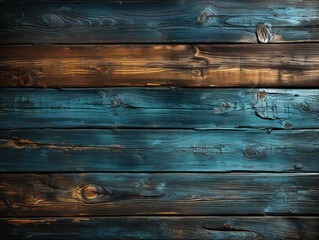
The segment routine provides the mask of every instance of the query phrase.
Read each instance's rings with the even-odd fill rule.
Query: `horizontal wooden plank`
[[[260,45],[236,44],[238,45],[95,45],[43,46],[6,46],[0,48],[0,87],[99,87],[122,86],[164,86],[187,87],[319,87],[319,44],[282,44]]]
[[[65,239],[91,240],[102,239],[196,239],[204,240],[213,239],[233,240],[234,239],[319,239],[318,217],[222,217],[193,217],[126,217],[62,218],[24,218],[12,219],[0,218],[0,223],[3,228],[2,233],[6,240],[25,239],[41,240],[46,239],[61,239],[61,235]]]
[[[281,214],[314,215],[319,214],[318,202],[319,196],[319,173],[280,173],[275,174],[251,173],[229,174],[219,173],[211,174],[195,173],[150,173],[65,173],[25,174],[0,174],[0,216],[83,216],[152,215],[247,215]]]
[[[63,90],[43,89],[32,89],[28,90],[10,88],[12,89],[0,89],[0,129],[29,128],[162,128],[240,128],[244,127],[292,129],[297,128],[319,128],[319,89],[214,89],[144,88],[115,88],[93,89],[67,89]]]
[[[134,1],[126,0],[98,1],[52,1],[1,1],[0,8],[0,43],[93,43],[110,43],[119,42],[123,43],[150,42],[238,42],[255,43],[307,41],[319,41],[319,33],[317,29],[319,15],[318,11],[319,7],[317,0],[271,0],[267,1],[259,0],[186,0],[182,1],[174,0],[155,1],[143,0]]]
[[[236,171],[273,171],[277,172],[290,171],[319,171],[319,130],[262,131],[252,130],[231,131],[215,130],[198,131],[190,130],[131,130],[85,129],[69,130],[65,129],[57,130],[32,130],[0,131],[0,171],[91,171],[147,172],[152,171],[194,171],[213,172]]]

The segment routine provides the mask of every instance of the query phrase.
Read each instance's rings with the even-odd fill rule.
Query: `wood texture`
[[[313,0],[109,0],[42,0],[18,1],[0,0],[0,219],[1,239],[209,239],[319,239],[319,30],[319,0]]]
[[[256,173],[252,174],[244,173],[233,174],[173,173],[154,173],[150,174],[134,173],[77,173],[59,174],[52,173],[48,174],[0,174],[0,216],[89,216],[146,215],[260,215],[268,214],[289,215],[319,215],[318,203],[319,195],[319,173],[290,173],[268,174]]]
[[[102,89],[68,89],[60,90],[44,89],[40,90],[36,89],[29,90],[21,89],[0,89],[0,129],[33,128],[161,128],[208,128],[212,129],[235,128],[278,128],[282,129],[319,128],[318,118],[319,114],[319,90],[315,89],[224,89],[133,88],[106,88]]]
[[[319,87],[319,44],[292,44],[284,45],[280,44],[262,45],[236,44],[238,45],[102,45],[94,45],[36,46],[6,46],[0,48],[0,87],[97,87],[120,86],[157,86],[214,87]]]
[[[190,239],[198,239],[202,240],[217,239],[229,240],[238,239],[319,239],[319,219],[316,217],[229,217],[199,217],[193,216],[191,217],[122,217],[86,218],[82,217],[74,218],[24,218],[12,219],[0,218],[0,224],[6,231],[2,233],[6,240],[29,239],[37,240],[50,239],[66,239],[90,240],[103,239]]]
[[[0,9],[0,43],[18,44],[27,43],[97,43],[175,42],[238,42],[255,43],[309,41],[319,41],[318,22],[318,0],[271,0],[267,1],[261,0],[187,0],[183,1],[173,0],[155,1],[143,0],[133,1],[125,0],[97,1],[52,1],[1,1]]]
[[[278,172],[291,171],[301,171],[305,172],[319,171],[318,157],[319,153],[319,130],[298,130],[280,131],[274,130],[270,132],[266,130],[208,130],[204,131],[184,130],[133,130],[83,129],[71,130],[67,129],[53,130],[32,130],[0,131],[0,171],[9,171],[13,172],[22,171],[104,171],[125,172],[172,171],[176,172],[183,171],[219,172],[232,171],[274,171]]]

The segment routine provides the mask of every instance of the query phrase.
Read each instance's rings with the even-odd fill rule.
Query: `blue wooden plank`
[[[144,0],[132,1],[128,0],[116,1],[48,1],[1,1],[0,22],[0,43],[73,43],[148,42],[256,42],[266,43],[271,42],[304,41],[318,41],[319,34],[316,30],[316,21],[318,21],[318,7],[317,0],[271,0],[267,1],[259,0],[216,0],[154,1]]]
[[[34,218],[0,218],[0,223],[3,228],[2,233],[6,240],[13,240],[30,239],[34,240],[53,239],[61,239],[61,234],[66,239],[88,240],[105,239],[160,239],[164,240],[171,239],[195,239],[202,240],[221,239],[225,240],[242,239],[319,239],[318,217],[247,217],[238,217],[230,216],[220,217],[212,216],[208,217],[204,216],[178,217],[152,217],[86,217]]]
[[[160,129],[156,130],[130,129],[76,129],[72,130],[68,129],[31,129],[29,130],[20,130],[0,131],[0,171],[96,171],[132,172],[177,171],[223,172],[230,171],[274,171],[278,172],[291,171],[319,171],[319,130],[274,130],[273,131],[244,129],[238,130],[207,130],[203,131],[187,130],[168,130]]]
[[[44,89],[0,89],[0,129],[29,128],[128,128],[210,128],[214,129],[251,127],[258,128],[279,128],[283,129],[300,128],[318,128],[319,100],[319,89],[313,89],[195,89],[189,88],[185,89],[175,88],[104,88],[100,89],[66,89],[62,90]]]

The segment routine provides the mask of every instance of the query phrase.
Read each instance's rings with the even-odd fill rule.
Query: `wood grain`
[[[121,86],[163,86],[192,87],[319,87],[319,44],[292,44],[250,45],[246,44],[228,45],[218,45],[95,45],[33,46],[6,46],[0,48],[0,87],[98,87]]]
[[[0,218],[0,223],[3,228],[2,233],[6,240],[31,239],[35,240],[52,239],[61,239],[62,234],[64,239],[92,240],[101,239],[196,239],[204,240],[215,239],[231,240],[236,239],[319,239],[319,221],[318,217],[230,217],[199,217],[193,216],[191,217],[101,217],[53,218],[18,218],[12,219],[4,218]]]
[[[180,172],[189,171],[212,172],[243,171],[270,171],[281,172],[288,171],[307,172],[319,171],[318,157],[319,153],[319,130],[291,130],[287,131],[247,130],[208,130],[204,131],[184,130],[149,130],[127,129],[119,130],[97,129],[82,129],[72,130],[66,129],[54,130],[31,130],[0,131],[0,171],[53,171],[57,172],[64,171],[90,171],[139,172],[169,171]]]
[[[48,173],[44,174],[0,174],[0,216],[23,216],[27,217],[36,216],[90,216],[147,215],[262,215],[266,214],[291,215],[319,215],[318,203],[319,195],[319,173],[281,173],[277,174],[253,173],[222,174],[184,173],[154,173],[150,174],[134,173],[67,173],[61,174]]]
[[[0,89],[0,129],[35,128],[174,128],[208,128],[213,129],[236,128],[275,128],[282,129],[319,128],[318,118],[319,114],[319,89],[229,89],[141,88],[114,88],[92,89],[66,89],[62,90],[44,89]]]
[[[95,1],[1,1],[0,10],[0,44],[40,43],[100,43],[177,42],[237,42],[254,43],[310,41],[319,41],[318,22],[318,0],[271,0],[267,1],[259,0],[186,0],[182,1],[174,0],[155,1],[143,0],[133,1],[127,0]]]

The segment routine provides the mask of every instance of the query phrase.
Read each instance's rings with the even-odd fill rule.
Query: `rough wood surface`
[[[123,0],[65,0],[0,1],[0,225],[2,239],[239,239],[319,239],[319,30],[319,0]]]
[[[35,46],[5,46],[0,48],[0,87],[96,87],[119,86],[158,86],[215,87],[319,87],[319,44],[282,44],[260,45],[239,44],[235,45],[95,45]]]
[[[140,173],[68,173],[61,174],[48,173],[44,174],[0,174],[0,216],[86,216],[151,215],[260,215],[268,214],[289,215],[319,215],[318,201],[319,197],[319,173],[239,173],[216,173],[212,174],[196,173],[154,173],[150,174]]]
[[[251,239],[255,240],[264,239],[319,239],[319,218],[315,217],[230,217],[199,217],[193,216],[191,217],[108,217],[100,218],[96,217],[58,218],[18,218],[12,219],[4,218],[0,218],[0,223],[3,228],[2,235],[7,240],[30,239],[34,240],[53,239],[69,239],[86,240],[109,239],[161,239],[165,240],[170,239],[198,239],[202,240],[221,239],[225,240],[244,239]]]
[[[267,1],[261,0],[186,0],[182,1],[174,0],[155,1],[143,0],[133,1],[127,0],[115,1],[52,1],[0,1],[0,43],[93,43],[109,43],[120,42],[124,43],[143,42],[238,42],[255,43],[309,41],[319,41],[318,25],[318,0],[271,0]]]
[[[0,129],[31,128],[158,128],[209,128],[213,129],[250,127],[255,128],[278,128],[282,129],[319,128],[319,89],[214,89],[152,88],[115,88],[93,89],[66,89],[62,90],[44,89],[12,89],[0,89]]]
[[[300,171],[305,172],[319,171],[318,157],[319,153],[319,130],[291,130],[287,131],[275,130],[271,131],[263,130],[208,130],[204,131],[184,130],[130,130],[84,129],[70,130],[66,129],[56,130],[31,130],[0,131],[0,171],[85,171],[145,172],[152,171],[196,171],[207,172],[244,171]]]

